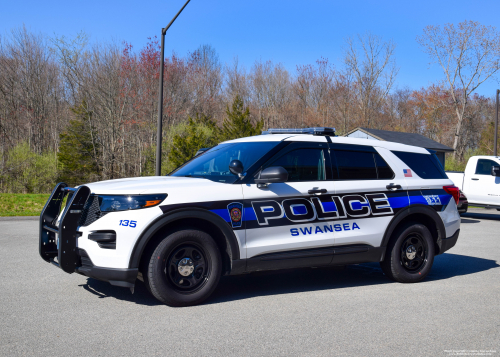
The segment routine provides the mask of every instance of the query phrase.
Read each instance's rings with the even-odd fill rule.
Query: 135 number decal
[[[133,220],[120,220],[120,221],[119,225],[122,226],[129,226],[127,227],[135,228],[137,223],[137,221]]]

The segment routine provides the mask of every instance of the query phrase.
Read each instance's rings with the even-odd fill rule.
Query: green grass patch
[[[0,216],[38,216],[43,208],[50,195],[51,194],[14,194],[2,193],[0,196]]]

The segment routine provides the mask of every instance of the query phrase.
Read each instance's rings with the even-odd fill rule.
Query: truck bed
[[[463,190],[464,172],[452,171],[446,171],[446,173],[449,179],[453,181],[454,185],[456,186],[461,190]]]

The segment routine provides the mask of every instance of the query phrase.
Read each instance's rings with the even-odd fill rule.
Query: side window
[[[437,162],[438,160],[434,155],[409,152],[391,151],[422,179],[446,179],[447,177],[441,165]]]
[[[394,173],[390,167],[382,157],[376,152],[353,151],[345,150],[335,150],[331,155],[332,163],[334,174],[334,179],[347,180],[364,180],[387,179],[391,179],[394,177]]]
[[[382,157],[378,153],[374,153],[374,156],[376,164],[377,169],[378,179],[390,179],[394,178],[394,173],[390,167]]]
[[[372,152],[353,151],[335,150],[335,155],[338,169],[339,179],[342,180],[370,180],[377,179],[377,171],[373,154]]]
[[[491,170],[492,166],[500,166],[497,162],[491,160],[485,159],[479,159],[476,168],[475,174],[482,175],[491,175]]]
[[[276,166],[282,166],[288,171],[289,175],[288,182],[309,181],[322,181],[326,179],[325,170],[325,157],[324,159],[323,149],[307,148],[293,150],[287,153],[270,163],[265,165],[265,167]]]

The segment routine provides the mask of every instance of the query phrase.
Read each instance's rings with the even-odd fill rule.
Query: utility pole
[[[176,19],[184,9],[191,0],[187,0],[183,7],[179,11],[166,27],[162,28],[161,39],[161,55],[160,64],[159,95],[158,112],[157,135],[156,165],[156,176],[161,176],[161,165],[162,143],[162,127],[163,105],[163,89],[164,67],[164,48],[165,36],[167,31]]]
[[[495,124],[494,143],[494,156],[497,156],[497,144],[498,130],[498,126],[499,108],[499,99],[500,89],[497,89],[496,94],[496,119]]]

